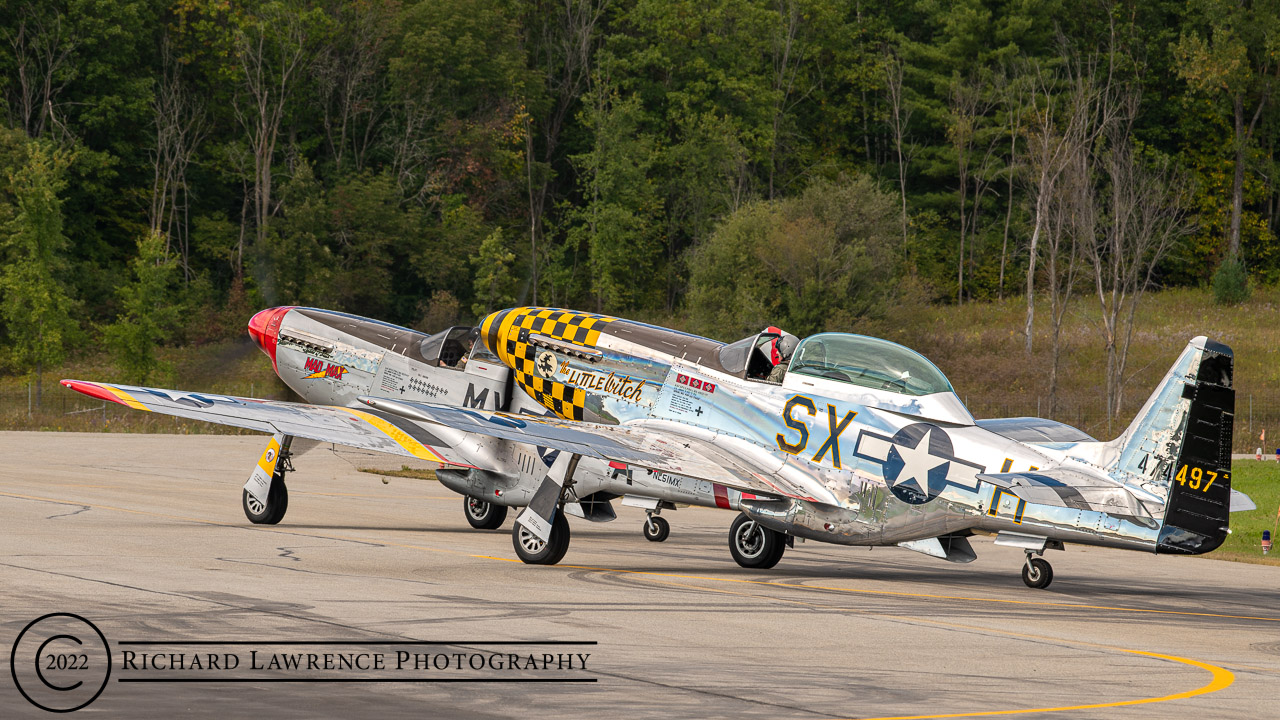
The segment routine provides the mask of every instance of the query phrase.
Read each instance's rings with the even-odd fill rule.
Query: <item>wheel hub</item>
[[[546,545],[546,541],[542,540],[522,526],[519,531],[519,540],[524,550],[533,556],[541,552]]]
[[[758,555],[762,552],[764,545],[764,537],[763,533],[757,524],[753,521],[742,524],[739,530],[736,537],[739,550],[747,557],[754,557]]]

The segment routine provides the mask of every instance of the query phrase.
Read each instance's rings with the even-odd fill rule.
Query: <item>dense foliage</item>
[[[1143,286],[1215,284],[1225,302],[1247,295],[1248,284],[1280,280],[1276,177],[1280,10],[1262,0],[452,0],[15,0],[0,6],[0,236],[0,312],[10,368],[22,372],[58,361],[70,341],[102,335],[138,379],[155,370],[148,342],[196,342],[241,329],[250,309],[271,304],[315,304],[431,329],[513,302],[550,304],[649,317],[683,315],[694,328],[726,337],[769,322],[795,330],[844,329],[903,300],[959,302],[1030,292],[1073,292],[1075,260],[1106,265],[1128,252]],[[1135,245],[1107,228],[1136,227],[1160,242]],[[1098,273],[1080,291],[1130,282]]]

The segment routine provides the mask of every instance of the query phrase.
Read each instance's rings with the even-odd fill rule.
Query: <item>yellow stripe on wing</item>
[[[372,414],[349,408],[343,410],[365,421],[389,437],[412,455],[425,460],[444,463],[449,462],[435,453],[432,449],[415,439],[393,424]]]
[[[150,409],[139,402],[131,395],[125,391],[110,385],[100,384],[100,386],[119,398],[120,402],[134,409],[150,412]]]

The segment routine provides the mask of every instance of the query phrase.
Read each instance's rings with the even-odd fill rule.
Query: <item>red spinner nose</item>
[[[278,307],[263,310],[255,314],[249,321],[248,330],[251,337],[255,342],[272,361],[274,368],[276,363],[276,351],[279,331],[284,317],[292,307]]]

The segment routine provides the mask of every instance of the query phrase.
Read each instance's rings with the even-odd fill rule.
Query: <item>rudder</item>
[[[1203,338],[1195,338],[1191,346],[1198,346],[1201,354],[1194,375],[1185,381],[1180,395],[1189,402],[1176,461],[1169,469],[1169,497],[1157,547],[1157,553],[1202,554],[1218,548],[1229,534],[1229,518],[1231,499],[1231,456],[1234,414],[1233,353],[1228,346]]]

